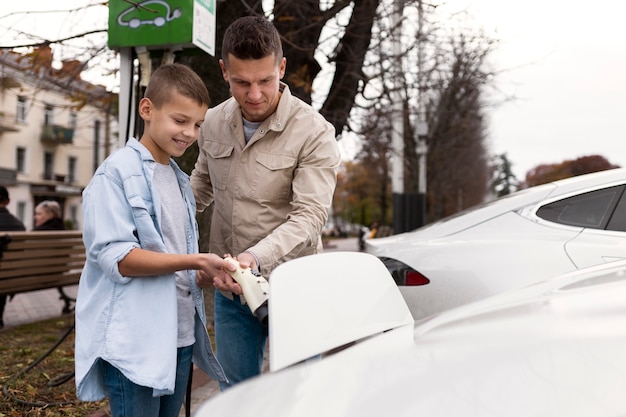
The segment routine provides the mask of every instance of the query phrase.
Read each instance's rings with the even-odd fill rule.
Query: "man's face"
[[[229,83],[231,92],[233,96],[240,106],[244,117],[249,121],[258,122],[263,121],[276,111],[280,96],[279,85],[285,71],[286,59],[282,58],[277,66],[275,60],[274,54],[257,60],[241,60],[229,54],[228,69],[221,59],[220,63],[224,79]]]

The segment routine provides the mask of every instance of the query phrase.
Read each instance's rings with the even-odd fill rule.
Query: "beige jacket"
[[[215,203],[212,216],[209,249],[212,253],[237,255],[249,249],[258,258],[263,276],[268,278],[273,269],[281,263],[294,258],[321,252],[321,230],[326,221],[335,188],[340,156],[333,126],[309,105],[291,95],[288,86],[281,84],[283,91],[276,112],[261,124],[247,145],[244,140],[242,114],[236,101],[232,98],[207,112],[198,142],[200,152],[191,177],[191,184],[196,198],[198,211],[202,211],[211,204]]]

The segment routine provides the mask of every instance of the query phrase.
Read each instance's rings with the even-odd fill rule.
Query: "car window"
[[[586,193],[550,203],[542,207],[537,211],[537,215],[546,220],[566,225],[602,229],[606,228],[618,202],[622,197],[624,186],[617,186]],[[622,207],[622,216],[624,213],[625,207]]]
[[[626,193],[623,193],[618,204],[617,205],[607,227],[606,226],[607,230],[610,230],[626,232]]]

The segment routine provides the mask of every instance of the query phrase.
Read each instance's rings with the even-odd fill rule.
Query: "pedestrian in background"
[[[0,231],[26,231],[24,224],[7,209],[7,207],[10,202],[10,198],[9,193],[6,187],[0,185]],[[0,328],[4,327],[3,315],[7,299],[11,294],[0,294]]]
[[[39,203],[35,208],[34,221],[34,230],[65,230],[65,225],[63,219],[60,205],[57,201],[51,200],[46,200]]]
[[[9,211],[7,207],[10,202],[10,198],[8,190],[6,187],[0,185],[0,231],[25,231],[25,227],[22,221],[21,221],[11,213]]]

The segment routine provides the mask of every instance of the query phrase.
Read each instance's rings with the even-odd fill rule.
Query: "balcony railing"
[[[73,139],[74,130],[62,126],[54,125],[43,125],[40,139],[42,143],[51,144],[71,144]]]
[[[15,132],[19,130],[16,127],[16,116],[14,115],[7,114],[3,112],[0,112],[0,133],[5,132]]]

